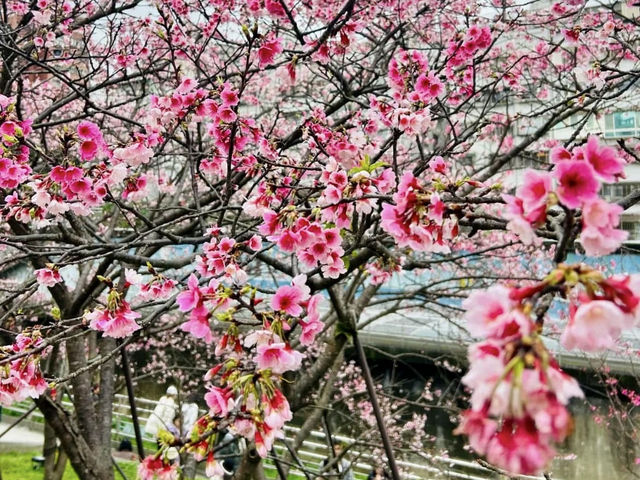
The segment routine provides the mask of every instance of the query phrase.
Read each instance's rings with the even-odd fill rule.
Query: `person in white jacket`
[[[199,410],[197,402],[198,394],[194,392],[190,394],[182,404],[181,406],[180,415],[181,436],[183,440],[188,440],[192,429],[196,422],[199,416]],[[183,466],[183,477],[186,479],[194,479],[196,475],[196,459],[192,453],[187,453],[182,455],[181,462]]]
[[[176,400],[178,392],[175,386],[172,385],[168,387],[165,395],[161,397],[153,411],[150,415],[145,426],[145,431],[156,439],[160,430],[164,430],[172,432],[176,430],[174,423],[177,411],[177,405]]]
[[[181,434],[182,438],[188,438],[193,427],[199,417],[199,410],[197,402],[198,396],[196,393],[191,393],[181,405]]]

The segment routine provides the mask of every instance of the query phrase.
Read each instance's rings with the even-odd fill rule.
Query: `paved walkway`
[[[31,430],[20,424],[14,427],[0,438],[0,451],[4,452],[13,451],[38,450],[42,448],[44,436],[42,432]],[[0,424],[0,434],[6,430],[12,423],[3,421]]]

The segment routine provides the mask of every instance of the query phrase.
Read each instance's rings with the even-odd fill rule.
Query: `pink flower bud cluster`
[[[213,278],[207,287],[199,287],[197,276],[191,275],[188,282],[188,290],[180,293],[176,299],[181,311],[190,312],[190,320],[181,327],[206,340],[211,341],[210,322],[217,313],[216,321],[229,322],[228,330],[219,338],[215,347],[215,355],[226,360],[211,369],[204,378],[209,382],[205,399],[209,408],[209,415],[216,421],[227,419],[236,432],[255,442],[259,453],[265,457],[272,446],[274,440],[282,435],[282,427],[292,416],[286,399],[279,389],[278,384],[283,373],[299,369],[304,355],[291,347],[288,340],[295,325],[300,327],[300,344],[309,346],[324,326],[319,317],[318,303],[321,297],[317,295],[311,296],[304,274],[295,277],[290,284],[280,286],[271,298],[268,311],[262,308],[265,304],[262,299],[256,297],[256,291],[247,286],[219,287]],[[246,315],[240,315],[241,309],[262,323],[262,328],[251,330],[244,336],[239,333],[238,324],[246,320]],[[219,266],[200,271],[203,276],[209,277],[223,270],[224,258]],[[252,238],[246,243],[249,248],[261,248],[256,238]],[[206,444],[192,446],[204,457],[207,451]],[[221,250],[226,254],[230,254],[233,245]],[[212,247],[218,247],[220,243],[213,243]]]
[[[45,392],[49,386],[43,377],[40,368],[40,359],[46,355],[46,349],[33,354],[27,353],[33,349],[42,347],[43,341],[38,330],[20,333],[12,345],[0,347],[0,405],[8,406],[15,402],[21,401],[29,397],[36,398]],[[16,354],[24,354],[12,361],[9,359]]]
[[[177,480],[179,477],[178,463],[174,461],[174,462],[166,458],[166,455],[152,455],[146,457],[138,466],[137,472],[138,476],[141,480]]]
[[[617,228],[623,208],[618,205],[610,204],[598,197],[601,181],[615,181],[623,175],[625,162],[617,154],[614,148],[600,145],[597,137],[590,136],[586,144],[580,147],[575,147],[571,152],[560,146],[551,150],[551,158],[555,165],[551,173],[529,169],[525,171],[522,185],[516,191],[516,196],[502,195],[507,204],[507,211],[504,215],[509,221],[507,228],[519,235],[523,243],[530,244],[539,241],[533,229],[544,224],[547,217],[547,210],[558,201],[568,209],[582,208],[582,231],[580,239],[587,255],[593,256],[609,254],[616,250],[627,237],[628,233]]]
[[[568,349],[577,348],[586,351],[600,351],[613,348],[624,330],[629,330],[637,325],[640,320],[640,275],[619,275],[609,278],[603,278],[595,273],[588,281],[584,282],[584,290],[577,292],[575,300],[570,303],[568,324],[561,337],[561,341],[564,347]]]
[[[84,315],[85,320],[89,321],[89,325],[92,329],[103,332],[104,335],[115,338],[122,338],[130,335],[141,328],[136,319],[140,318],[141,314],[132,310],[130,304],[123,298],[123,294],[115,287],[111,286],[107,297],[106,306],[102,307],[98,307]]]
[[[216,458],[214,450],[215,441],[214,443],[215,436],[211,436],[211,431],[215,431],[218,427],[218,423],[207,414],[196,421],[191,433],[191,440],[186,446],[187,452],[193,454],[197,462],[206,460],[205,469],[205,475],[209,478],[223,478],[225,471],[220,461]]]
[[[31,120],[25,120],[21,121],[15,116],[14,109],[14,99],[0,94],[0,188],[5,189],[13,189],[22,183],[26,181],[31,173],[31,169],[28,163],[30,150],[24,141],[31,131]]]
[[[38,269],[34,271],[36,278],[37,283],[47,287],[51,287],[58,283],[62,282],[63,280],[58,270],[55,266],[49,266],[44,268]]]
[[[387,194],[395,185],[395,173],[389,168],[378,169],[386,164],[370,165],[367,157],[348,172],[341,168],[333,158],[329,160],[326,167],[322,172],[319,182],[325,187],[317,203],[322,209],[322,221],[334,223],[338,228],[350,228],[354,212],[365,214],[371,213],[376,205],[378,196]]]
[[[570,398],[583,396],[576,381],[562,372],[555,360],[543,345],[540,337],[542,314],[538,313],[538,323],[531,320],[538,298],[545,294],[558,291],[569,300],[569,321],[561,337],[563,347],[597,351],[614,347],[623,330],[633,328],[640,318],[640,275],[618,275],[606,279],[600,272],[582,264],[571,266],[561,264],[541,282],[520,288],[511,288],[500,285],[472,293],[463,303],[470,334],[487,339],[472,346],[469,353],[470,369],[462,382],[472,390],[471,409],[465,412],[458,432],[468,435],[471,447],[491,462],[511,472],[523,474],[532,474],[541,471],[554,456],[553,443],[562,442],[571,431],[571,419],[566,407]]]
[[[562,442],[571,431],[572,421],[566,406],[571,398],[584,396],[577,382],[562,371],[542,343],[534,323],[529,316],[530,306],[521,301],[519,290],[496,286],[484,291],[474,292],[463,304],[471,333],[488,339],[470,347],[469,357],[470,367],[462,382],[472,390],[470,409],[464,412],[457,432],[468,436],[470,445],[478,454],[486,456],[488,461],[510,472],[520,474],[536,474],[546,467],[555,454],[554,443]]]
[[[383,204],[382,216],[382,228],[394,238],[399,247],[409,246],[416,251],[441,252],[449,252],[450,248],[447,242],[455,238],[458,233],[458,225],[456,217],[448,213],[446,207],[433,187],[426,187],[410,172],[406,172],[403,176],[398,187],[398,191],[393,196],[395,205],[387,203]]]

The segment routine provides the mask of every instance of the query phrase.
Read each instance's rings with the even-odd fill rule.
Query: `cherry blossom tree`
[[[111,415],[120,355],[150,346],[162,352],[162,334],[190,339],[208,353],[193,356],[209,410],[186,439],[161,434],[159,450],[142,460],[140,478],[179,478],[178,464],[170,462],[174,448],[205,460],[208,477],[222,476],[214,445],[218,432],[227,428],[248,440],[239,478],[263,478],[262,464],[295,412],[320,410],[336,398],[336,379],[344,374],[346,347],[353,344],[367,404],[362,420],[376,426],[393,479],[400,479],[394,451],[402,437],[389,418],[394,410],[388,398],[379,399],[358,331],[388,314],[429,310],[456,324],[463,316],[469,333],[479,341],[470,347],[468,372],[463,380],[472,395],[457,432],[467,435],[474,452],[513,474],[543,472],[570,429],[569,399],[583,396],[577,382],[561,369],[543,341],[551,305],[560,302],[568,313],[561,337],[564,347],[596,352],[614,347],[622,332],[637,324],[640,285],[637,275],[610,276],[598,268],[563,263],[575,248],[595,257],[617,251],[628,235],[619,228],[620,215],[640,199],[637,191],[614,205],[601,196],[603,183],[616,183],[638,158],[639,143],[631,139],[609,144],[588,126],[633,97],[638,79],[638,26],[631,7],[620,3],[404,0],[225,0],[195,1],[11,0],[2,3],[0,93],[0,196],[3,293],[0,404],[32,397],[81,479],[111,479]],[[308,414],[296,445],[321,421],[321,414]],[[74,416],[65,411],[58,400],[63,392],[73,398]],[[553,139],[560,128],[572,131],[565,140]],[[525,161],[535,168],[513,173]]]

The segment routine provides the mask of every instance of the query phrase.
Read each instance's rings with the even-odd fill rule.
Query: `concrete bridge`
[[[401,314],[390,314],[365,326],[359,334],[363,344],[394,354],[403,353],[414,353],[432,356],[443,356],[465,361],[468,346],[476,341],[462,327],[462,322],[452,322],[441,316],[424,310]],[[589,354],[575,350],[569,351],[563,348],[556,337],[545,337],[545,344],[565,370],[596,370],[606,366],[609,372],[615,375],[640,375],[640,327],[624,333],[620,349],[599,354]],[[368,317],[373,317],[378,312],[368,311]]]

